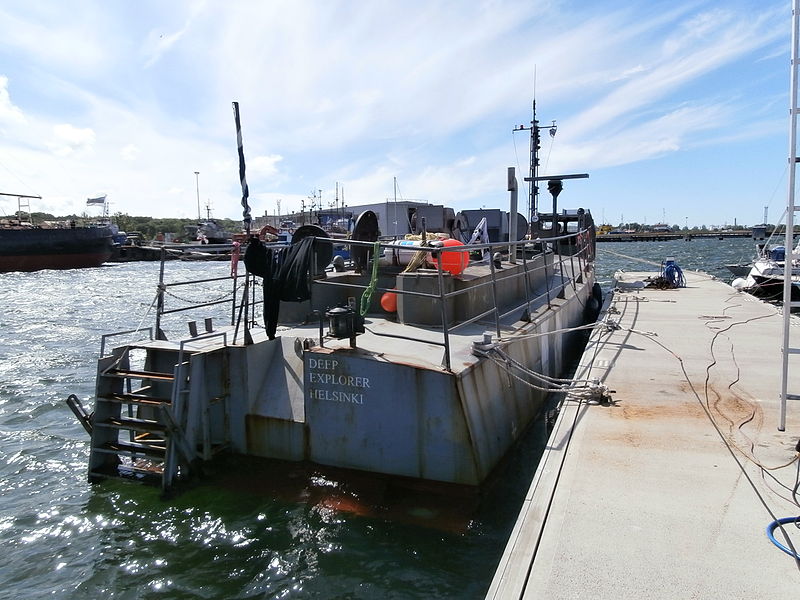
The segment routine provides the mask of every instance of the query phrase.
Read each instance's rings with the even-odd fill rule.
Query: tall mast
[[[533,229],[533,224],[539,220],[538,193],[539,191],[537,183],[540,179],[538,173],[539,161],[538,154],[541,144],[541,130],[538,119],[536,117],[536,102],[534,98],[532,105],[532,119],[530,127],[526,127],[522,125],[517,127],[512,131],[517,131],[530,130],[530,152],[529,175],[525,180],[530,183],[529,190],[528,215],[528,221]],[[557,128],[555,121],[548,127],[551,138],[555,136]]]
[[[540,143],[538,120],[536,118],[536,102],[534,98],[532,105],[532,118],[530,132],[530,159],[529,174],[530,178],[529,195],[528,216],[530,224],[534,222],[534,216],[538,214],[538,190],[537,179],[539,162],[538,157],[538,151]]]

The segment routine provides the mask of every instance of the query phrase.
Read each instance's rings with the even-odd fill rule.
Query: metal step
[[[143,419],[132,417],[113,417],[104,421],[93,423],[97,427],[103,427],[124,430],[133,430],[139,432],[159,435],[163,437],[166,434],[167,430],[165,425],[156,421],[148,419]]]
[[[142,462],[138,465],[134,464],[120,464],[104,469],[94,470],[89,473],[89,479],[95,481],[102,479],[135,479],[143,483],[155,484],[159,485],[163,475],[163,464],[159,463],[152,463],[146,466]]]
[[[124,370],[114,370],[110,370],[102,374],[105,376],[121,378],[128,378],[149,379],[165,381],[173,381],[174,377],[172,373],[167,373],[148,371]]]
[[[140,456],[142,455],[150,457],[163,459],[166,454],[166,447],[134,442],[124,442],[118,441],[116,442],[107,442],[101,445],[96,446],[91,450],[103,453],[133,456]]]
[[[154,397],[143,394],[133,393],[113,393],[97,397],[97,401],[105,401],[123,404],[132,404],[156,406],[158,405],[171,404],[171,399],[162,397]]]

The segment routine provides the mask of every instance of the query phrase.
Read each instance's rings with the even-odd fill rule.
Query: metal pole
[[[451,371],[450,345],[446,305],[446,294],[444,288],[444,278],[442,268],[441,251],[437,250],[432,253],[437,263],[437,272],[440,312],[442,323],[443,338],[444,346],[444,360],[446,370]]]
[[[159,340],[165,340],[167,339],[161,328],[161,320],[164,309],[164,290],[165,292],[164,278],[166,255],[166,248],[162,245],[160,253],[160,261],[159,280],[157,292],[156,320],[155,329],[155,337]]]
[[[509,230],[509,263],[516,264],[518,232],[517,222],[518,200],[518,189],[515,171],[515,167],[508,167],[507,179],[508,181],[508,191],[510,191]]]
[[[527,248],[525,244],[523,244],[522,260],[523,264],[524,274],[525,296],[526,300],[526,313],[530,316],[530,303],[531,305],[530,294],[531,286],[529,274],[529,269],[527,259]],[[534,268],[535,266],[535,258],[534,260]]]
[[[795,256],[795,250],[793,240],[795,201],[795,182],[797,154],[796,141],[797,128],[798,100],[797,88],[798,78],[798,36],[800,29],[800,0],[794,0],[792,15],[790,86],[790,114],[789,169],[786,220],[785,247],[787,254],[784,266],[783,318],[782,371],[780,401],[780,410],[778,430],[784,432],[786,419],[788,376],[788,363],[789,355],[792,351],[789,346],[791,315],[792,268]]]
[[[492,301],[494,306],[494,310],[496,333],[499,340],[501,336],[500,319],[499,314],[500,314],[497,296],[497,283],[496,279],[497,275],[493,256],[494,248],[490,246],[489,251],[489,263],[492,282]]]
[[[196,183],[197,201],[198,217],[198,221],[202,220],[201,213],[200,205],[199,192],[199,173],[200,172],[196,171],[194,173],[196,177]]]

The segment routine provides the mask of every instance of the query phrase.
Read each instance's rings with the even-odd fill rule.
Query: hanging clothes
[[[314,237],[306,237],[297,243],[290,246],[282,263],[279,276],[281,300],[291,302],[301,302],[310,299],[309,274],[312,268],[314,241]]]
[[[279,318],[280,301],[301,302],[311,299],[309,276],[314,255],[313,250],[314,238],[307,237],[289,247],[268,247],[255,237],[251,240],[245,253],[244,261],[247,271],[263,278],[264,294],[264,316],[266,332],[270,340],[274,339]]]

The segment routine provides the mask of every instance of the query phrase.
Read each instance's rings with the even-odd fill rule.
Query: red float
[[[393,313],[397,311],[397,294],[393,292],[386,292],[381,296],[380,303],[382,308],[387,312]]]
[[[447,271],[453,275],[457,275],[461,274],[469,263],[469,252],[457,251],[451,252],[443,251],[441,254],[442,270]],[[465,246],[461,241],[450,238],[442,241],[442,246],[448,247]],[[436,265],[438,260],[432,259],[433,264]]]

